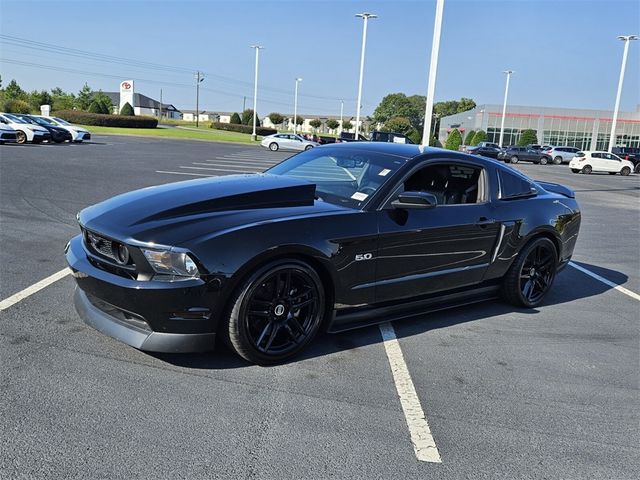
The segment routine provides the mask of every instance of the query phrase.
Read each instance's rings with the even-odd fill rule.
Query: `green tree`
[[[464,144],[467,145],[474,145],[473,142],[475,132],[474,130],[470,130],[466,135]]]
[[[75,106],[80,110],[86,111],[89,107],[92,100],[93,92],[86,82],[83,87],[79,92],[76,98]]]
[[[120,115],[130,116],[134,116],[135,114],[133,107],[131,106],[129,102],[126,102],[123,106],[120,111]]]
[[[277,112],[273,112],[268,115],[268,117],[273,125],[280,125],[282,124],[284,120],[284,116],[281,114]]]
[[[105,94],[101,91],[100,91],[94,95],[91,103],[88,110],[89,112],[105,114],[111,114],[113,109],[112,104],[110,97]]]
[[[478,130],[474,135],[473,139],[470,145],[476,145],[480,143],[480,142],[484,142],[488,140],[488,138],[487,133],[483,130]]]
[[[412,131],[415,130],[411,124],[411,122],[405,117],[401,117],[397,116],[389,119],[384,123],[383,128],[384,131],[394,132],[401,133],[407,135]]]
[[[417,96],[408,97],[403,93],[395,93],[385,96],[375,110],[372,118],[374,122],[384,124],[390,119],[394,117],[403,117],[409,120],[409,121],[414,128],[418,128],[422,121],[424,114],[424,105],[421,100],[425,97]]]
[[[45,90],[39,92],[35,90],[29,94],[29,103],[34,110],[39,111],[41,105],[52,105],[52,97],[50,93]]]
[[[435,147],[442,148],[442,144],[441,143],[436,137],[432,135],[430,139],[429,146]]]
[[[338,120],[334,119],[331,119],[327,120],[326,124],[329,129],[333,130],[337,129],[340,125],[340,123]]]
[[[241,117],[241,123],[244,125],[253,125],[253,109],[246,109],[242,112]],[[259,117],[260,116],[256,115],[256,126],[260,126],[260,122]]]
[[[344,120],[342,126],[344,130],[349,130],[353,128],[353,124],[348,120]]]
[[[537,144],[538,142],[536,131],[532,129],[525,129],[521,134],[517,144],[520,146],[525,146],[531,144]]]
[[[319,119],[318,118],[311,120],[309,123],[311,127],[317,130],[322,124],[322,121]]]
[[[242,122],[240,116],[236,111],[231,117],[230,119],[230,123],[233,124],[238,124],[236,125],[242,124]]]
[[[20,100],[27,101],[27,95],[25,91],[21,89],[21,88],[13,78],[4,90],[4,96],[6,100]]]
[[[297,114],[295,123],[298,125],[300,125],[304,124],[305,120],[305,118],[300,116],[299,114],[298,116]]]
[[[445,148],[451,150],[458,150],[462,142],[462,137],[458,129],[453,128],[449,134],[445,143]]]
[[[31,109],[30,105],[26,101],[19,99],[11,99],[9,100],[5,100],[3,107],[3,111],[10,113],[18,113],[27,114],[31,113]]]
[[[458,103],[457,109],[456,113],[461,113],[472,109],[476,107],[476,105],[475,101],[469,98],[463,97],[462,97]]]
[[[57,110],[69,110],[74,108],[75,101],[75,97],[72,93],[68,93],[64,92],[61,88],[57,87],[53,89],[52,88],[51,93],[52,100],[51,107],[52,111]]]

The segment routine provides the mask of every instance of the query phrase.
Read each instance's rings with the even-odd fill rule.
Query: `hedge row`
[[[227,123],[211,122],[210,128],[221,130],[231,131],[249,134],[253,134],[253,129],[252,125],[243,125]],[[271,135],[277,133],[277,130],[269,128],[261,127],[257,127],[256,130],[257,135],[264,136]]]
[[[156,118],[145,116],[130,116],[107,114],[92,113],[83,111],[73,110],[64,110],[60,111],[56,111],[54,115],[71,123],[87,125],[113,127],[136,128],[156,128],[158,123]]]

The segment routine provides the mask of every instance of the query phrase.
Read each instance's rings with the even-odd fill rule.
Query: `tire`
[[[640,162],[636,164],[634,170],[635,173],[640,173]]]
[[[618,173],[616,172],[608,172],[610,176],[611,175],[615,175]]]
[[[305,151],[307,151],[315,147],[312,145],[308,145],[305,147]]]
[[[54,139],[53,138],[53,142],[57,144],[63,143],[64,141],[64,139],[59,137]]]
[[[272,151],[278,151],[279,147],[279,145],[275,142],[271,142],[273,143],[269,144],[269,149]]]
[[[630,168],[625,166],[625,167],[622,168],[619,175],[626,176],[630,175],[631,171],[631,169]]]
[[[502,296],[506,302],[518,307],[534,308],[541,304],[547,292],[551,289],[556,273],[558,262],[558,255],[554,243],[546,237],[536,237],[523,248],[503,279]]]
[[[539,164],[542,165],[547,165],[548,163],[548,159],[545,157],[541,157],[539,161]]]
[[[269,263],[254,273],[240,286],[230,302],[230,311],[223,332],[231,348],[239,355],[250,362],[261,365],[266,365],[279,363],[294,356],[311,341],[319,329],[324,317],[325,307],[325,297],[323,284],[314,269],[307,264],[297,260],[285,259]]]
[[[16,140],[18,144],[23,144],[27,143],[27,138],[25,133],[21,131],[16,131]]]
[[[514,156],[510,157],[510,163],[515,164],[516,164],[520,161],[519,160],[517,156]]]
[[[578,169],[572,169],[574,168],[571,169],[572,173],[576,173],[576,174],[580,172],[580,170]]]
[[[559,165],[563,163],[563,158],[560,156],[556,156],[553,160],[553,164],[555,165]]]
[[[592,172],[592,167],[590,165],[586,165],[581,169],[582,173],[587,174],[591,174]]]

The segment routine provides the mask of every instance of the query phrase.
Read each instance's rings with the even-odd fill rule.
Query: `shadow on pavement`
[[[456,307],[444,311],[422,314],[417,313],[415,318],[393,322],[403,330],[399,338],[421,334],[430,331],[516,312],[521,314],[536,315],[543,309],[599,295],[611,289],[608,285],[594,279],[568,265],[557,277],[542,306],[537,309],[516,308],[497,299],[472,305]],[[378,328],[374,326],[336,334],[321,333],[296,357],[286,363],[295,363],[302,360],[329,355],[339,352],[382,342]],[[220,370],[246,367],[251,365],[231,351],[220,339],[214,352],[191,354],[148,354],[174,365],[187,368]],[[580,262],[575,263],[617,284],[624,284],[629,278],[620,272]]]

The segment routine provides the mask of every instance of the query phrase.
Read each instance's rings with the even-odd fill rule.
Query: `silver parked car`
[[[542,152],[547,159],[548,163],[552,163],[558,165],[564,163],[569,163],[577,153],[581,150],[577,148],[569,146],[555,146],[553,147],[549,147]]]
[[[261,143],[262,147],[268,148],[272,151],[278,151],[279,149],[301,151],[310,149],[320,145],[319,143],[307,140],[299,135],[295,134],[278,133],[280,134],[275,134],[264,137]]]

